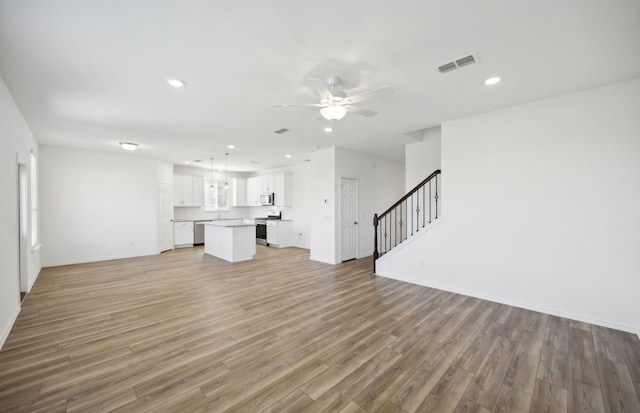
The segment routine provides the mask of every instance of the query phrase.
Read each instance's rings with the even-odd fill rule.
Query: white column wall
[[[17,162],[24,163],[28,169],[30,151],[34,152],[39,159],[38,144],[12,96],[1,77],[0,80],[0,143],[2,147],[0,151],[0,192],[4,195],[0,205],[0,264],[2,269],[0,273],[0,348],[2,347],[20,310],[20,289],[18,256],[19,252],[18,189]],[[32,287],[40,271],[40,250],[28,251],[26,264],[28,290]],[[41,208],[44,203],[40,200]]]
[[[336,192],[335,153],[334,148],[313,152],[310,156],[311,163],[310,168],[310,183],[311,189],[310,208],[312,219],[310,227],[310,259],[331,264],[337,264],[336,249]]]
[[[629,331],[640,333],[640,178],[640,78],[629,81],[445,123],[442,127],[442,181],[447,193],[443,197],[443,221],[431,230],[379,261],[378,274]]]

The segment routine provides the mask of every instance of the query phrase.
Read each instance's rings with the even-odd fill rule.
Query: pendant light
[[[229,186],[228,179],[228,153],[225,153],[225,185],[224,183],[225,190],[228,190]]]
[[[209,192],[212,196],[215,192],[215,187],[213,177],[213,162],[214,158],[212,157],[210,158],[211,162],[211,176],[209,190]]]

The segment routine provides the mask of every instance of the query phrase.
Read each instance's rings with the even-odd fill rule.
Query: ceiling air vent
[[[448,63],[437,68],[442,73],[444,73],[453,70],[457,68],[455,64],[456,63],[451,62],[449,63]]]
[[[275,131],[273,132],[277,134],[282,134],[289,131],[290,130],[286,128],[283,128],[279,129]]]
[[[470,64],[475,63],[475,59],[473,55],[469,55],[469,56],[464,57],[456,60],[455,62],[458,67],[461,67]]]
[[[438,72],[445,73],[454,70],[461,67],[469,65],[477,62],[477,58],[472,54],[467,56],[460,58],[442,65],[438,67]]]

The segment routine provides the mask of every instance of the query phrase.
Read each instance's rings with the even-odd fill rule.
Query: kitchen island
[[[249,260],[253,259],[256,252],[255,231],[255,224],[246,222],[245,220],[239,219],[237,220],[226,220],[207,222],[199,224],[205,226],[204,252],[227,261],[234,262]]]

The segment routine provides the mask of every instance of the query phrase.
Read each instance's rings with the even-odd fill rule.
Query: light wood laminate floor
[[[416,412],[640,412],[640,342],[635,335],[428,288],[372,276],[370,259],[357,260],[334,266],[310,261],[306,250],[291,248],[279,250],[259,246],[256,260],[232,264],[204,254],[202,248],[181,249],[155,256],[43,269],[0,355],[0,412],[220,412]]]

